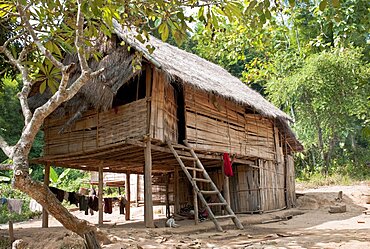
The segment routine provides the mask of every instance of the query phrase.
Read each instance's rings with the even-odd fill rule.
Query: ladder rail
[[[193,179],[192,177],[186,168],[184,164],[181,159],[178,155],[176,151],[168,141],[168,145],[170,149],[174,155],[184,172],[191,183],[193,187],[196,191],[199,198],[203,204],[204,204],[207,211],[215,225],[218,231],[223,231],[222,227],[219,225],[217,220],[216,220],[214,215],[211,209],[208,205],[207,202],[204,197],[201,193],[195,181],[191,180]],[[197,215],[199,214],[194,214]]]
[[[220,192],[215,184],[210,177],[193,149],[185,139],[184,143],[191,155],[194,160],[196,165],[198,169],[193,171],[193,173],[198,171],[198,172],[202,171],[204,179],[194,177],[189,173],[190,167],[186,167],[181,158],[187,159],[178,154],[171,142],[167,141],[168,146],[178,162],[187,177],[202,203],[205,207],[211,219],[214,223],[218,231],[223,231],[220,225],[217,220],[217,216],[214,215],[212,211],[210,206],[215,206],[209,204],[204,197],[202,193],[207,194],[207,192],[210,194],[216,194],[221,202],[217,204],[222,204],[226,210],[229,215],[222,217],[227,218],[231,218],[234,223],[239,229],[243,229],[243,226],[233,211],[230,206]],[[210,191],[204,191],[200,190],[196,182],[196,181],[207,182],[211,185],[212,190]],[[176,147],[179,148],[179,146]]]

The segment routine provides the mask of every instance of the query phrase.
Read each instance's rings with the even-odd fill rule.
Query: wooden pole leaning
[[[48,187],[50,182],[50,165],[48,162],[45,166],[44,181],[44,185]],[[47,210],[43,207],[42,212],[42,228],[48,228],[48,214]]]

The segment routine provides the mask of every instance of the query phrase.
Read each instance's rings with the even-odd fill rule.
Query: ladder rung
[[[197,159],[193,157],[181,156],[178,157],[184,160],[189,160],[196,161]]]
[[[200,172],[204,172],[203,169],[196,168],[192,167],[184,167],[188,170],[192,170]]]
[[[228,204],[226,203],[207,203],[208,206],[225,206]]]
[[[200,193],[205,194],[217,194],[220,192],[218,191],[209,191],[201,190]]]
[[[212,181],[208,179],[198,178],[193,178],[194,181],[205,182],[210,182]]]
[[[233,215],[224,215],[222,216],[216,216],[213,218],[218,219],[223,219],[230,218],[234,218],[237,216]]]

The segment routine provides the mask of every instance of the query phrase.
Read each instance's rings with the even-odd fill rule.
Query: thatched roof
[[[142,53],[144,57],[150,61],[153,65],[162,70],[171,78],[175,78],[184,84],[188,84],[194,87],[223,97],[252,108],[257,112],[266,117],[274,119],[278,121],[278,126],[285,131],[287,135],[287,139],[294,150],[299,151],[304,149],[289,126],[290,117],[285,113],[268,101],[261,95],[250,88],[223,68],[196,55],[185,51],[162,41],[152,36],[146,43],[142,43],[135,38],[136,34],[132,31],[123,30],[117,22],[114,22],[114,28],[117,35],[123,40]],[[151,54],[147,49],[148,45],[155,48]]]
[[[72,116],[65,125],[63,129],[69,128],[72,124],[82,116],[84,112],[91,108],[102,111],[105,111],[111,108],[114,97],[121,86],[127,82],[140,71],[133,72],[132,61],[134,56],[132,52],[128,52],[127,47],[120,46],[118,42],[114,38],[110,39],[102,36],[96,43],[96,47],[91,49],[96,49],[103,57],[98,61],[92,57],[88,63],[92,70],[97,70],[103,68],[107,68],[101,74],[85,84],[75,96],[70,100],[64,103],[51,114],[53,118],[59,118],[68,115]],[[28,100],[30,108],[33,110],[45,103],[50,98],[52,94],[49,88],[42,94],[38,92],[39,84],[35,84],[31,96]],[[77,54],[67,54],[63,62],[66,65],[72,63],[78,64],[78,59]],[[80,66],[76,66],[70,77],[68,85],[71,85],[81,74]]]
[[[247,105],[253,108],[258,112],[270,118],[282,118],[286,120],[290,120],[289,116],[262,97],[259,93],[251,89],[237,78],[230,74],[227,70],[194,54],[187,52],[151,36],[149,41],[143,44],[135,39],[131,32],[124,31],[117,23],[114,22],[116,34],[125,41],[135,48],[143,52],[144,56],[148,59],[158,63],[157,67],[159,67],[171,77],[179,79],[184,83],[190,85],[208,92],[212,92],[216,94],[232,100],[241,104]],[[154,52],[150,54],[145,46],[150,45],[155,48]]]

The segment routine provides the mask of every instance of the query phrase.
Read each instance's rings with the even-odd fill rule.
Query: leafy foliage
[[[36,212],[35,213],[30,211],[29,208],[30,198],[26,195],[21,192],[16,190],[12,188],[10,184],[0,183],[0,196],[2,197],[16,199],[21,199],[23,202],[22,209],[22,213],[20,214],[15,213],[11,213],[8,211],[7,204],[3,205],[0,205],[0,224],[6,223],[10,220],[15,221],[20,221],[29,220],[29,219],[40,215],[40,213]]]
[[[244,12],[251,14],[238,22],[226,22],[219,24],[218,29],[206,29],[204,25],[198,25],[194,35],[185,47],[203,57],[219,64],[260,92],[292,116],[296,122],[294,128],[307,150],[303,153],[297,153],[298,171],[321,172],[325,170],[334,173],[357,175],[361,171],[362,177],[366,177],[368,170],[366,165],[370,160],[367,152],[369,148],[369,88],[369,54],[370,49],[369,36],[370,25],[369,18],[370,2],[361,0],[328,1],[290,1],[283,3],[277,7],[266,2],[247,1]]]

